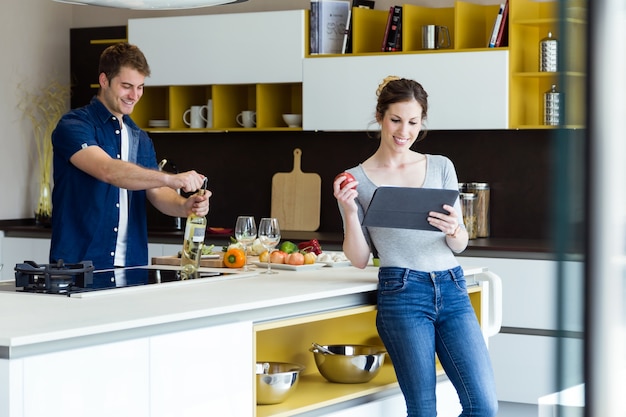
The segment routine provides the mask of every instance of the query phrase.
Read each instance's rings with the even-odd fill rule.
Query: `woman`
[[[419,135],[427,115],[427,94],[419,83],[412,80],[388,76],[377,90],[376,122],[380,125],[380,144],[375,153],[362,163],[347,171],[357,180],[341,186],[347,175],[339,175],[333,183],[334,195],[338,201],[344,224],[343,250],[353,265],[363,268],[368,264],[371,252],[376,250],[380,261],[378,299],[377,329],[394,365],[399,384],[405,398],[409,417],[436,416],[436,385],[435,352],[458,393],[463,410],[462,416],[495,416],[497,409],[494,378],[487,348],[467,293],[464,275],[454,255],[463,251],[468,244],[468,236],[460,216],[460,204],[458,198],[454,206],[443,205],[441,212],[429,212],[428,222],[440,231],[430,231],[360,226],[364,211],[368,206],[376,187],[383,185],[452,189],[458,189],[457,176],[452,162],[447,157],[419,153],[411,150]]]

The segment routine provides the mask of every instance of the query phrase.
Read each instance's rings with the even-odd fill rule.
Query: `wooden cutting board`
[[[175,256],[164,256],[152,257],[151,261],[153,265],[163,265],[180,266],[181,262],[181,258]],[[225,267],[222,257],[218,259],[201,259],[200,264],[201,267],[207,267],[220,268]]]
[[[321,190],[321,177],[316,173],[304,173],[301,169],[301,159],[302,153],[301,149],[297,148],[293,151],[294,159],[294,169],[290,172],[278,172],[273,175],[272,182],[271,216],[278,218],[281,230],[308,231],[315,231],[319,228],[320,222]]]

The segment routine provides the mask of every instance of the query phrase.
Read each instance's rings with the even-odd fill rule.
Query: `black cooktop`
[[[0,282],[0,291],[7,291],[38,294],[53,294],[71,296],[75,294],[113,289],[165,284],[183,281],[195,281],[209,278],[224,277],[235,274],[234,272],[208,271],[200,270],[193,279],[182,279],[180,268],[170,267],[134,267],[95,271],[89,260],[79,264],[57,265],[58,264],[40,265],[30,261],[23,264],[17,264],[15,268],[15,281]]]

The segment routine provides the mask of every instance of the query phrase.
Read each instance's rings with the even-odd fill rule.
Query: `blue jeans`
[[[445,271],[425,272],[393,267],[382,267],[379,271],[377,329],[391,359],[406,402],[409,417],[436,416],[436,381],[435,352],[449,379],[456,389],[463,409],[462,417],[492,417],[496,415],[498,405],[492,368],[488,351],[478,322],[467,293],[465,278],[461,266]]]

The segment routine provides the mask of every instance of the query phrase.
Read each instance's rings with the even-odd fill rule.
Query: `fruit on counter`
[[[312,252],[316,255],[318,255],[322,253],[322,248],[317,239],[313,239],[308,241],[302,242],[298,244],[298,249],[301,251],[308,252]]]
[[[270,262],[273,263],[280,264],[284,264],[286,258],[288,254],[286,252],[279,250],[275,251],[273,251],[270,255]]]
[[[283,241],[280,246],[279,249],[284,252],[288,254],[298,251],[298,246],[294,243],[290,241]]]
[[[269,257],[269,253],[266,249],[264,252],[259,255],[259,262],[267,263],[269,261],[270,255]]]
[[[223,259],[224,265],[229,268],[241,268],[245,265],[246,257],[245,253],[244,253],[243,249],[237,248],[230,248],[225,252]]]
[[[286,260],[286,264],[298,266],[299,265],[304,265],[304,255],[301,253],[296,251],[287,255]]]
[[[304,264],[306,265],[313,264],[316,262],[317,256],[315,253],[311,252],[308,252],[303,255],[304,257]]]
[[[345,172],[338,174],[335,178],[336,181],[340,176],[345,176],[345,179],[341,182],[340,187],[340,189],[344,188],[346,185],[354,181],[355,181],[355,179],[353,175],[347,172]]]

